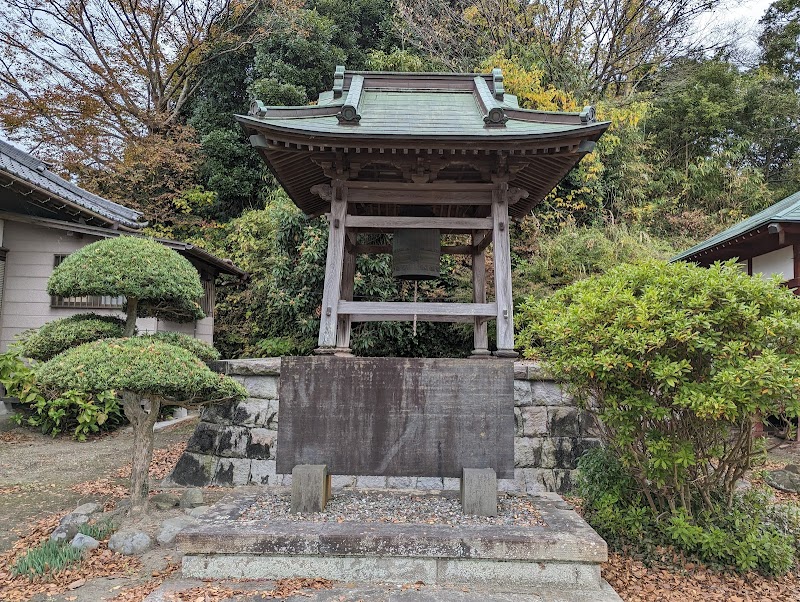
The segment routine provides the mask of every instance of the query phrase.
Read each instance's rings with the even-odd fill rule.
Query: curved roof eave
[[[402,142],[411,146],[416,142],[424,140],[429,141],[463,142],[468,143],[483,142],[490,146],[498,142],[515,142],[520,143],[556,139],[569,136],[598,137],[612,124],[609,120],[585,125],[575,125],[563,124],[563,129],[557,131],[533,133],[517,133],[484,135],[443,134],[426,134],[422,133],[411,135],[368,132],[362,139]],[[244,127],[260,131],[265,131],[302,136],[314,140],[315,145],[325,141],[340,142],[348,140],[355,142],[360,140],[358,126],[344,126],[349,130],[340,132],[316,131],[288,125],[272,123],[256,117],[241,115],[235,115],[236,120]]]

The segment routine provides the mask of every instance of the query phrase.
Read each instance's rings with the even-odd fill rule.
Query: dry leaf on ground
[[[89,552],[79,564],[70,566],[45,580],[39,579],[32,581],[23,576],[12,577],[11,568],[15,560],[24,553],[47,539],[65,513],[49,516],[36,522],[20,538],[11,549],[0,556],[0,589],[3,593],[3,602],[25,602],[37,594],[55,595],[78,587],[77,583],[101,577],[128,575],[140,569],[141,563],[138,558],[125,556],[111,552],[107,547],[107,540],[103,541],[98,549]]]
[[[688,563],[685,571],[645,566],[642,562],[620,554],[610,553],[608,562],[603,565],[602,574],[625,602],[719,602],[788,602],[800,598],[800,572],[796,571],[779,578],[767,578],[754,573],[742,575],[732,572],[717,572],[700,565]]]

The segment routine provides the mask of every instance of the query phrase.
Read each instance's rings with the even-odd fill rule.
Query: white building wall
[[[93,312],[101,314],[122,316],[121,312],[115,310],[72,308],[51,308],[51,299],[46,290],[48,279],[53,269],[55,255],[71,253],[99,239],[86,235],[79,238],[66,231],[47,228],[19,222],[6,221],[3,233],[3,244],[8,250],[6,259],[3,303],[0,315],[0,352],[4,352],[20,333],[31,328],[37,328],[49,321],[79,313]],[[213,317],[208,317],[192,323],[180,324],[148,318],[136,321],[140,332],[177,331],[191,335],[213,344]]]
[[[789,280],[795,277],[794,270],[794,254],[792,245],[761,255],[752,257],[752,274],[756,275],[760,274],[763,278],[769,278],[776,274],[780,275],[783,281]]]

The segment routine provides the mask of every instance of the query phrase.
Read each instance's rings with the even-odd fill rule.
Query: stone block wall
[[[236,379],[248,390],[250,397],[242,402],[209,406],[203,409],[200,422],[168,481],[187,486],[221,485],[288,485],[292,476],[276,473],[276,448],[278,424],[278,394],[280,371],[280,358],[215,361],[211,367]],[[534,363],[517,361],[514,369],[515,431],[515,479],[497,481],[501,490],[537,492],[544,491],[566,492],[572,488],[577,459],[588,449],[598,444],[591,416],[577,408],[571,398],[564,394],[558,384]],[[459,489],[459,479],[426,477],[337,476],[333,477],[333,487],[383,488]]]

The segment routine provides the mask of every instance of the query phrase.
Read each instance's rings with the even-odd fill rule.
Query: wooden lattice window
[[[201,303],[201,309],[207,317],[213,317],[215,306],[215,283],[213,279],[203,279],[202,282],[204,293]]]
[[[51,307],[56,308],[106,309],[122,309],[125,301],[124,296],[102,296],[96,295],[94,296],[66,297],[58,296],[51,296]],[[54,260],[54,267],[58,266],[67,256],[66,254],[56,254]]]

